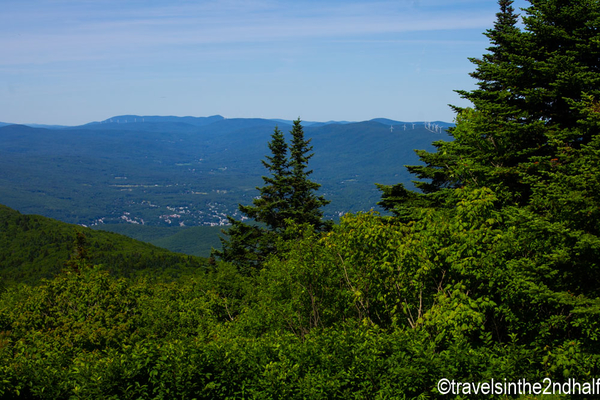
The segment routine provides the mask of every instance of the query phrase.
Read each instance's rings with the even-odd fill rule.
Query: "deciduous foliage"
[[[96,267],[84,268],[79,274],[68,272],[38,287],[11,288],[0,300],[0,392],[4,397],[21,395],[37,398],[95,397],[112,396],[120,398],[177,397],[213,398],[217,397],[366,398],[378,397],[437,398],[436,382],[443,377],[474,382],[497,379],[538,381],[548,376],[559,382],[571,377],[582,381],[599,372],[597,286],[581,287],[578,281],[563,277],[559,269],[570,235],[541,223],[521,209],[497,210],[497,199],[489,189],[457,189],[454,207],[422,211],[419,221],[407,223],[374,214],[349,215],[324,236],[305,226],[296,228],[300,240],[291,241],[252,278],[244,278],[223,264],[214,271],[198,272],[171,283],[116,279]]]

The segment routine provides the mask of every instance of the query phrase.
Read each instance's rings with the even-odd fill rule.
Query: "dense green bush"
[[[1,394],[6,397],[61,398],[188,398],[437,398],[436,382],[443,378],[474,382],[495,380],[588,379],[598,374],[598,299],[581,294],[573,295],[568,290],[578,290],[579,280],[553,280],[562,264],[549,264],[547,257],[561,248],[547,249],[538,243],[521,241],[539,230],[520,209],[497,211],[492,191],[466,189],[455,191],[455,206],[438,211],[424,209],[420,219],[406,224],[371,213],[346,216],[331,232],[321,235],[295,226],[302,240],[280,243],[281,251],[251,277],[242,276],[226,264],[182,276],[178,281],[115,278],[99,267],[83,267],[77,272],[69,270],[39,286],[12,286],[0,299]],[[559,231],[546,239],[556,243],[569,232]]]

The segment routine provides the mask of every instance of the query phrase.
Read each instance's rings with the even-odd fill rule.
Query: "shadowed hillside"
[[[0,204],[0,279],[4,281],[13,281],[35,283],[42,278],[51,278],[61,271],[69,259],[73,257],[77,232],[83,233],[86,239],[87,261],[92,264],[100,264],[117,276],[129,276],[150,271],[155,277],[166,274],[176,276],[181,270],[202,267],[206,264],[203,259],[176,253],[114,233],[97,231],[35,215],[25,215]]]

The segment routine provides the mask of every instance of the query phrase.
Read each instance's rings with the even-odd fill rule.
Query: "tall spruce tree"
[[[290,180],[289,162],[287,158],[288,147],[283,134],[276,126],[274,132],[268,146],[271,151],[272,155],[266,157],[266,161],[262,159],[262,164],[271,174],[271,176],[262,176],[265,186],[258,188],[260,196],[253,201],[253,205],[246,206],[240,205],[239,209],[246,217],[265,224],[268,229],[272,231],[278,232],[285,228],[285,220],[292,217],[292,205],[290,201],[292,193],[292,188]]]
[[[425,165],[407,166],[420,180],[415,184],[423,193],[410,192],[401,185],[380,186],[383,193],[380,205],[409,218],[414,206],[441,206],[452,189],[466,185],[492,187],[503,204],[527,205],[532,193],[530,176],[540,170],[540,162],[555,159],[564,145],[577,147],[590,141],[594,133],[586,125],[578,122],[586,118],[586,95],[597,97],[600,93],[600,77],[598,73],[600,54],[598,26],[600,21],[600,2],[589,0],[567,2],[559,0],[531,0],[522,30],[517,27],[518,17],[514,12],[511,0],[499,0],[500,9],[494,28],[485,32],[491,43],[486,55],[479,59],[470,59],[477,67],[471,75],[478,80],[478,89],[457,92],[472,102],[473,107],[468,109],[454,108],[458,113],[455,127],[449,132],[455,139],[451,142],[435,142],[436,152],[416,151]]]
[[[252,205],[239,205],[240,212],[255,223],[242,222],[228,216],[231,227],[223,232],[227,238],[221,238],[222,251],[213,250],[212,255],[236,265],[247,273],[261,264],[268,256],[276,251],[276,242],[278,238],[291,239],[286,229],[292,224],[309,224],[317,231],[323,231],[331,227],[332,221],[322,221],[323,214],[320,208],[330,202],[314,193],[321,186],[307,178],[313,171],[308,169],[308,161],[313,155],[309,139],[305,139],[300,119],[294,121],[292,133],[291,147],[286,144],[283,133],[276,127],[268,145],[272,155],[261,161],[271,176],[262,176],[265,186],[256,188],[261,194],[254,199]]]
[[[449,133],[455,140],[451,142],[439,141],[433,143],[437,150],[433,152],[418,149],[416,152],[424,165],[411,165],[406,168],[421,180],[414,182],[416,187],[424,194],[409,191],[401,184],[390,186],[378,185],[383,193],[380,205],[389,210],[394,210],[399,215],[411,218],[411,210],[416,207],[443,205],[448,189],[456,188],[470,182],[491,184],[495,177],[507,173],[514,162],[507,159],[514,154],[516,130],[508,127],[518,122],[520,96],[514,92],[515,83],[519,78],[513,67],[514,60],[522,34],[516,26],[518,19],[512,6],[512,0],[499,0],[500,10],[493,28],[484,33],[490,40],[489,53],[480,58],[471,58],[470,61],[476,65],[476,70],[469,75],[478,80],[478,88],[472,91],[456,90],[460,95],[473,103],[477,113],[470,109],[453,107],[458,114],[456,127],[449,129]]]
[[[292,138],[290,150],[290,179],[291,193],[290,204],[292,212],[291,219],[297,224],[310,224],[318,231],[328,230],[331,227],[332,221],[322,221],[323,214],[321,207],[331,203],[322,196],[317,196],[315,193],[321,185],[308,179],[313,171],[308,169],[308,161],[315,155],[311,152],[314,147],[310,145],[311,139],[305,139],[301,120],[298,119],[293,122],[293,128],[291,132]]]

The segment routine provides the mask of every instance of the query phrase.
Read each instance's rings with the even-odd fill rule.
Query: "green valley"
[[[260,161],[268,151],[266,142],[277,122],[257,119],[221,119],[199,126],[178,122],[101,123],[69,129],[39,129],[15,125],[0,128],[0,202],[25,213],[36,213],[71,223],[93,225],[125,223],[155,226],[180,226],[223,225],[227,214],[236,215],[237,205],[253,198],[263,173]],[[305,129],[315,145],[315,156],[311,163],[315,171],[315,179],[323,185],[323,193],[333,202],[325,211],[327,218],[337,218],[344,213],[369,210],[376,204],[379,195],[374,183],[390,184],[398,181],[409,182],[410,176],[403,171],[403,165],[419,161],[412,149],[432,149],[431,142],[448,136],[440,128],[437,132],[429,131],[422,122],[416,126],[395,122],[395,131],[390,131],[390,125],[372,121],[348,124],[329,124]],[[281,130],[287,133],[291,127],[279,122]]]

